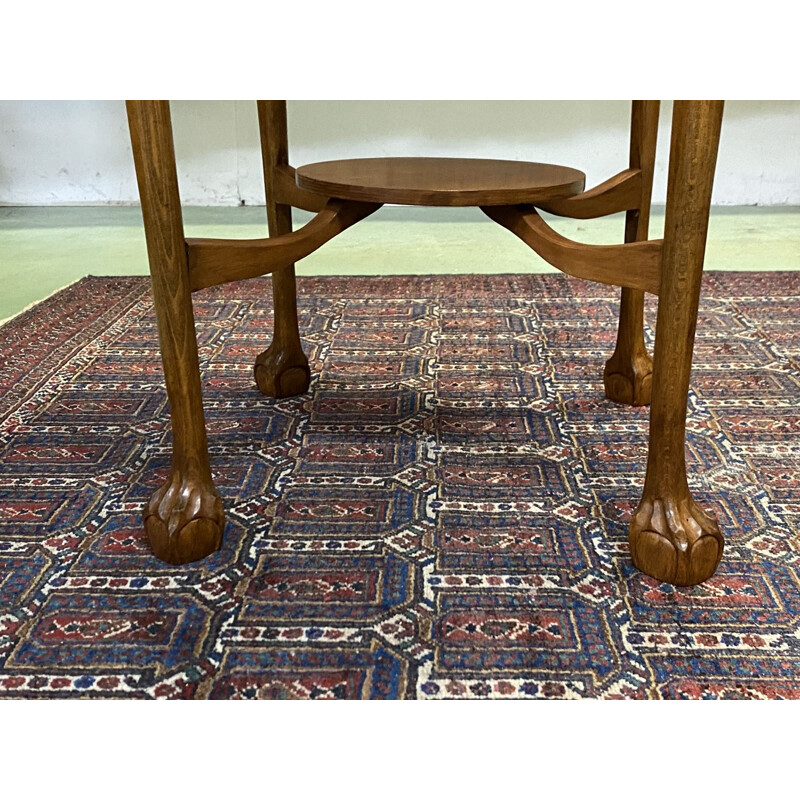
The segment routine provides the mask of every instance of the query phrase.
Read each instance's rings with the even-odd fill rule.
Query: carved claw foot
[[[311,376],[307,358],[301,349],[279,349],[274,342],[268,349],[257,357],[254,367],[255,380],[262,394],[279,399],[304,394],[309,388]]]
[[[179,472],[174,472],[164,485],[153,494],[143,512],[144,526],[155,555],[165,562],[178,565],[196,561],[219,549],[221,544],[224,521],[221,498],[212,484],[201,483],[183,475]]]
[[[669,498],[643,499],[634,515],[629,527],[629,542],[634,565],[642,571],[658,580],[681,586],[689,586],[701,583],[713,575],[721,559],[723,548],[723,538],[715,519],[700,508],[688,494],[680,502]]]
[[[616,403],[637,406],[649,405],[651,401],[651,390],[653,367],[652,357],[645,353],[627,362],[613,357],[607,361],[604,371],[604,384],[606,397]]]

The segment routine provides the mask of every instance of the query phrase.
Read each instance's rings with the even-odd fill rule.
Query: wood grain
[[[323,210],[304,226],[296,231],[273,238],[235,240],[204,238],[189,238],[185,240],[188,253],[189,284],[192,291],[228,282],[256,277],[283,268],[308,255],[335,236],[380,208],[380,204],[332,199],[328,201]]]
[[[291,261],[274,269],[272,281],[273,306],[274,310],[273,339],[269,347],[257,356],[254,365],[254,378],[259,389],[266,396],[281,398],[304,393],[309,388],[311,376],[307,358],[302,348],[298,324],[295,267]],[[289,170],[288,162],[289,158],[286,101],[260,100],[257,104],[269,234],[271,238],[292,234],[292,203],[283,201],[280,190],[281,170]]]
[[[555,215],[575,219],[594,219],[639,207],[642,195],[642,172],[635,167],[623,171],[587,191],[568,197],[537,204],[539,208]]]
[[[655,293],[659,291],[661,264],[661,241],[640,242],[632,244],[610,245],[589,245],[573,241],[560,235],[544,222],[535,209],[529,206],[512,206],[508,207],[487,207],[481,208],[490,218],[519,237],[551,265],[566,273],[577,277],[617,286],[625,286]]]
[[[619,324],[615,351],[604,367],[604,385],[606,397],[615,402],[637,406],[649,405],[651,397],[653,362],[644,342],[644,295],[642,291],[623,287],[621,294]],[[633,101],[631,117],[630,158],[631,168],[638,169],[641,176],[640,195],[626,215],[625,242],[647,241],[649,233],[649,220],[656,150],[660,102],[650,101]]]
[[[274,176],[272,184],[272,189],[275,199],[281,203],[289,205],[294,208],[299,208],[307,211],[318,212],[323,208],[328,197],[324,195],[315,194],[296,185],[296,171],[294,167],[286,164],[274,167]]]
[[[173,439],[171,475],[153,495],[143,511],[144,523],[154,554],[168,563],[182,564],[200,559],[219,548],[224,524],[221,500],[211,477],[205,427],[197,346],[192,307],[168,101],[128,101],[127,110],[135,165],[140,194],[166,387],[169,400]]]
[[[711,197],[723,109],[722,101],[675,101],[673,113],[661,286],[657,321],[647,470],[642,500],[630,524],[629,539],[634,565],[652,577],[679,585],[694,585],[712,577],[722,555],[723,539],[715,519],[700,508],[691,497],[686,476],[685,429],[688,392]]]
[[[321,162],[300,167],[295,171],[299,188],[327,196],[369,202],[432,206],[479,206],[530,203],[534,204],[579,193],[584,189],[585,174],[572,168],[530,162],[453,158],[374,158]]]

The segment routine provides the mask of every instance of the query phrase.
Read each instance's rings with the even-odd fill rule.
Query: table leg
[[[264,395],[279,398],[294,396],[306,392],[311,381],[308,360],[302,349],[299,333],[296,300],[295,266],[291,264],[272,273],[274,316],[273,340],[269,348],[258,356],[254,368],[255,379],[259,389]],[[265,183],[269,236],[277,236],[292,232],[291,206],[276,202],[274,186],[275,167],[288,164],[288,145],[286,107],[285,101],[258,101],[258,112]]]
[[[188,275],[188,267],[173,145],[169,105],[168,101],[128,101],[127,108],[133,152],[142,207],[162,359],[171,416],[173,439],[171,474],[164,484],[153,494],[143,513],[145,528],[156,556],[169,563],[181,564],[201,559],[220,547],[224,522],[221,499],[212,481],[207,445],[196,337]]]
[[[648,464],[642,500],[630,523],[629,538],[633,563],[649,576],[678,585],[695,585],[713,576],[722,555],[723,539],[715,519],[700,508],[691,497],[686,476],[685,447],[686,410],[712,187],[723,108],[722,101],[677,101],[674,105],[661,285],[656,330]]]
[[[644,318],[644,293],[638,289],[622,288],[621,296],[618,335],[615,352],[605,365],[604,382],[606,397],[614,402],[637,406],[650,404],[653,362],[646,348],[643,332]],[[642,170],[642,193],[640,207],[626,213],[625,242],[644,241],[648,239],[649,220],[660,103],[656,101],[634,101],[632,107],[630,153],[630,167]]]

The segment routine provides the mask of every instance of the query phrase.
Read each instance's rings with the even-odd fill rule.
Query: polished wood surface
[[[271,189],[276,200],[302,210],[317,212],[323,208],[327,199],[327,195],[319,195],[297,186],[295,168],[286,164],[278,164],[273,169],[273,179],[271,183]]]
[[[640,242],[635,244],[605,245],[589,245],[573,241],[557,233],[542,219],[535,208],[524,206],[486,207],[482,209],[489,217],[519,237],[549,263],[564,272],[573,276],[611,285],[631,287],[658,294],[661,276],[661,241]]]
[[[273,273],[273,282],[280,272],[313,252],[335,236],[379,209],[381,204],[341,200],[329,200],[323,209],[303,227],[290,233],[261,239],[226,239],[186,238],[190,289],[194,291],[225,283]],[[289,306],[276,304],[276,323],[284,322],[292,331],[297,329],[295,299],[292,293]]]
[[[649,576],[678,585],[695,585],[713,576],[723,551],[723,539],[715,519],[700,508],[690,494],[686,473],[685,448],[685,427],[690,374],[713,181],[723,109],[722,101],[675,101],[673,113],[662,272],[655,345],[648,464],[642,500],[630,523],[629,540],[634,564]]]
[[[188,269],[168,101],[128,101],[127,109],[134,159],[141,200],[161,352],[171,417],[173,440],[171,475],[153,495],[144,510],[144,525],[154,553],[161,559],[172,564],[182,564],[203,558],[220,547],[224,522],[221,500],[212,480],[206,436],[197,346],[190,291]]]
[[[292,228],[292,206],[279,200],[276,189],[279,168],[288,168],[288,146],[287,113],[285,101],[259,100],[257,105],[263,174],[264,178],[268,229],[271,237],[291,232]]]
[[[538,204],[539,208],[555,215],[576,219],[592,219],[617,213],[638,207],[641,199],[642,191],[642,172],[638,169],[629,169],[621,172],[589,190],[573,196],[554,200]]]
[[[578,193],[584,189],[585,173],[567,167],[529,162],[455,158],[369,158],[321,162],[300,167],[296,171],[297,185],[302,189],[332,197],[370,202],[429,206],[486,206],[541,202]]]
[[[296,284],[294,260],[307,254],[293,254],[289,260],[273,267],[272,289],[274,318],[273,327],[273,339],[269,347],[257,356],[254,365],[254,378],[259,389],[266,396],[281,398],[304,393],[309,388],[311,376],[307,357],[303,351],[299,333],[296,303]],[[259,100],[257,105],[269,235],[278,239],[292,234],[292,206],[280,197],[280,170],[289,168],[289,160],[286,101],[277,100]]]
[[[648,405],[651,399],[653,361],[647,350],[644,339],[644,293],[639,289],[627,287],[621,290],[619,323],[615,351],[604,367],[604,385],[606,397],[615,402],[637,406]],[[648,240],[650,210],[656,150],[660,102],[652,101],[633,101],[631,119],[630,158],[631,168],[638,170],[641,177],[640,194],[626,216],[625,242],[639,242]]]

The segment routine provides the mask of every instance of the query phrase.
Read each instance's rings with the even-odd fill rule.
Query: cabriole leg
[[[656,330],[648,464],[642,500],[630,523],[629,538],[633,563],[649,576],[678,585],[695,585],[713,576],[723,552],[723,539],[715,519],[700,508],[691,497],[686,476],[685,449],[686,409],[712,187],[723,108],[722,101],[676,101],[673,115],[662,273]]]
[[[144,524],[155,555],[168,563],[181,564],[201,559],[220,547],[224,522],[221,499],[213,483],[209,464],[196,337],[188,278],[188,268],[173,145],[169,105],[168,101],[128,101],[127,109],[144,222],[162,359],[170,408],[173,437],[172,467],[170,477],[153,495],[143,511]]]
[[[624,287],[621,292],[618,335],[615,352],[605,365],[604,374],[604,384],[606,397],[614,402],[637,406],[650,404],[653,362],[645,346],[643,331],[644,319],[643,314],[644,292]],[[659,114],[659,101],[633,101],[631,120],[630,167],[642,170],[642,191],[640,207],[626,213],[625,242],[647,241]]]
[[[274,315],[274,335],[270,347],[258,356],[254,368],[255,379],[259,389],[265,395],[277,398],[289,397],[307,392],[310,382],[308,360],[302,349],[299,333],[296,300],[295,268],[293,264],[272,272]],[[277,236],[292,232],[291,206],[275,202],[274,177],[276,166],[288,164],[288,148],[286,106],[285,101],[258,101],[258,112],[265,183],[269,236]]]

